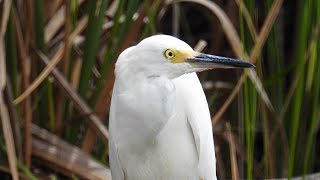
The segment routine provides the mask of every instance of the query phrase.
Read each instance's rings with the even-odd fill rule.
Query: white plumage
[[[166,180],[175,179],[199,179],[212,180],[216,179],[216,164],[210,114],[205,96],[197,76],[194,72],[219,67],[251,67],[252,65],[242,61],[194,52],[191,47],[179,39],[165,35],[157,35],[145,39],[135,46],[125,50],[118,58],[115,71],[116,77],[112,98],[109,122],[110,139],[109,144],[109,153],[112,178],[116,180],[129,180],[162,179]]]

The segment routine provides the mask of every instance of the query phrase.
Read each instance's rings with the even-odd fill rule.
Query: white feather
[[[121,180],[125,179],[129,180],[162,179],[166,180],[175,179],[199,179],[212,180],[216,179],[214,147],[213,140],[210,116],[208,107],[205,96],[200,83],[195,73],[185,74],[190,71],[191,66],[185,63],[173,64],[167,61],[163,56],[162,52],[171,44],[175,48],[182,48],[188,50],[192,49],[183,42],[175,38],[167,36],[158,36],[146,39],[136,46],[128,49],[122,53],[118,59],[116,66],[116,78],[112,98],[109,122],[110,139],[109,143],[111,172],[114,180]],[[154,41],[158,42],[154,45]]]

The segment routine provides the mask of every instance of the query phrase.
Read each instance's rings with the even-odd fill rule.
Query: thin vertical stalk
[[[17,48],[15,32],[14,18],[11,10],[10,15],[8,22],[7,32],[5,37],[6,39],[6,48],[7,62],[6,60],[7,65],[8,73],[10,77],[13,92],[13,96],[15,97],[18,95],[19,91],[18,77],[18,73]]]
[[[265,53],[266,51],[266,63],[268,65],[264,67],[265,75],[266,75],[265,79],[272,79],[271,84],[268,89],[269,96],[271,101],[274,106],[276,112],[281,112],[284,97],[283,90],[283,86],[285,83],[283,75],[281,76],[283,73],[283,49],[281,39],[282,32],[280,28],[280,22],[279,18],[274,24],[267,39],[266,44]],[[281,151],[282,148],[278,146],[284,146],[284,144],[281,145],[281,141],[276,138],[274,142],[270,141],[270,130],[269,130],[271,123],[268,122],[272,119],[269,119],[266,110],[264,110],[262,119],[263,123],[263,132],[265,155],[264,160],[265,172],[268,178],[275,178],[276,169],[281,169],[281,162],[282,158]],[[264,2],[265,15],[271,8],[273,0],[268,0]]]
[[[98,49],[99,42],[99,38],[101,34],[102,30],[102,25],[104,17],[104,14],[108,4],[108,0],[102,0],[100,1],[90,1],[89,4],[89,19],[85,37],[86,37],[86,41],[84,45],[84,51],[82,71],[79,84],[79,93],[81,97],[86,97],[87,90],[88,90],[93,67],[95,60],[95,55]]]
[[[30,39],[32,35],[32,15],[32,1],[26,1],[25,5],[26,11],[26,27],[24,37],[23,35],[23,31],[20,25],[20,22],[18,17],[17,10],[13,7],[13,14],[15,26],[15,30],[16,35],[20,66],[21,70],[21,92],[27,89],[29,85],[30,69],[30,65],[29,44]],[[27,97],[22,104],[22,108],[24,120],[24,162],[26,167],[30,169],[31,161],[31,123],[32,119],[31,98]]]
[[[12,129],[13,129],[13,136],[15,144],[15,147],[17,152],[17,156],[18,160],[22,161],[23,159],[23,158],[22,138],[20,130],[21,124],[17,115],[16,110],[14,107],[13,102],[13,96],[12,87],[10,83],[9,82],[9,76],[7,79],[7,83],[4,94],[5,100],[5,102],[7,105],[10,117]]]
[[[144,37],[151,34],[155,34],[156,32],[156,22],[155,22],[159,8],[162,2],[161,0],[156,0],[152,5],[149,0],[145,0],[146,7],[148,20],[146,24],[146,28],[144,28],[144,32],[142,33],[142,37]]]
[[[68,76],[69,64],[70,58],[70,53],[69,38],[71,31],[71,5],[72,1],[68,0],[66,0],[65,3],[66,10],[65,13],[65,17],[64,36],[64,45],[65,43],[64,50],[64,56],[61,62],[61,67],[63,75]],[[63,92],[59,89],[58,88],[56,95],[56,104],[55,119],[54,130],[56,133],[60,133],[62,129],[62,124],[63,112],[66,108],[66,104],[65,100],[63,96]]]
[[[50,124],[54,124],[55,119],[54,114],[54,103],[53,92],[50,80],[47,77],[44,83],[45,84],[40,85],[39,93],[42,94],[43,98],[39,103],[38,105],[39,121],[43,126],[48,126],[49,124],[50,129],[53,130],[53,126],[50,127]],[[34,36],[35,40],[35,47],[43,52],[47,51],[46,50],[44,40],[44,15],[43,17],[44,11],[44,1],[40,0],[35,0],[34,3],[34,25],[35,35],[37,36]],[[38,65],[36,68],[38,73],[42,67],[42,66]]]
[[[236,151],[234,139],[231,129],[230,123],[226,123],[225,128],[226,126],[226,136],[228,140],[229,146],[229,151],[231,162],[231,168],[232,180],[239,180],[240,178],[239,179],[238,165],[236,155]]]
[[[238,92],[242,94],[238,96],[238,110],[241,110],[241,112],[239,112],[239,115],[243,115],[239,118],[238,122],[239,132],[239,139],[242,144],[245,144],[245,137],[246,137],[244,125],[245,125],[244,120],[245,120],[244,111],[244,94],[243,85]],[[239,20],[240,32],[240,36],[241,40],[244,39],[244,19],[242,15],[241,14],[241,9],[239,12]],[[245,177],[245,163],[241,163],[240,168],[240,177],[243,178]],[[242,0],[239,0],[241,4],[243,4]],[[243,46],[245,46],[244,41],[241,42],[243,42]]]
[[[178,37],[179,37],[180,20],[180,4],[178,3],[174,3],[173,6],[173,16],[172,25],[173,31],[172,29],[173,35],[173,36]]]
[[[16,163],[17,159],[15,146],[12,129],[11,127],[10,118],[7,106],[5,103],[4,93],[7,82],[6,74],[7,68],[6,70],[6,65],[5,42],[5,34],[10,13],[11,5],[11,1],[7,0],[5,0],[0,8],[1,8],[0,18],[0,115],[3,137],[4,135],[5,145],[6,145],[8,162],[10,168],[10,172],[13,180],[17,180],[19,179],[18,174],[17,165]]]
[[[283,57],[282,51],[283,49],[282,45],[280,41],[281,37],[280,25],[279,20],[275,22],[275,23],[266,42],[266,53],[268,65],[269,69],[266,70],[271,76],[278,75],[282,73],[283,69],[283,65],[282,61]],[[274,107],[276,112],[280,112],[281,106],[282,108],[283,94],[283,84],[286,82],[283,82],[282,77],[278,77],[280,78],[274,78],[272,82],[272,86],[269,91],[270,91],[270,98]],[[265,2],[266,10],[270,10],[273,0],[269,0]]]
[[[291,122],[290,121],[291,126],[290,128],[289,151],[288,177],[290,180],[296,171],[296,174],[299,170],[295,171],[295,165],[296,151],[298,135],[298,131],[301,117],[301,111],[303,100],[304,91],[305,77],[305,67],[304,58],[306,50],[309,32],[310,20],[310,11],[309,13],[310,5],[310,0],[305,1],[301,0],[300,4],[303,8],[300,15],[298,17],[297,29],[296,36],[297,36],[295,56],[296,57],[295,61],[297,65],[294,73],[299,73],[300,77],[297,83],[297,87],[294,94],[294,98],[292,103]]]
[[[309,78],[307,78],[311,80],[307,81],[307,83],[306,87],[307,87],[306,91],[311,91],[311,96],[313,97],[311,100],[311,116],[309,129],[307,137],[307,141],[306,148],[303,165],[303,173],[304,177],[311,169],[310,168],[314,161],[314,160],[311,159],[312,155],[312,150],[314,146],[314,143],[316,139],[316,129],[319,125],[320,117],[319,119],[318,111],[320,88],[320,54],[317,52],[320,52],[320,39],[318,35],[316,40],[312,42],[311,49],[311,51],[309,69],[311,68],[315,71],[311,73],[308,73]],[[315,20],[315,24],[318,28],[319,24],[320,18],[320,1],[313,1],[315,9],[316,15]],[[313,74],[311,75],[309,76],[309,74]]]
[[[253,178],[253,171],[254,153],[255,131],[256,112],[257,110],[257,95],[256,90],[253,85],[250,81],[246,80],[244,84],[244,92],[243,90],[244,96],[243,95],[244,101],[244,116],[245,130],[245,134],[247,153],[247,174],[246,178],[251,179]],[[245,27],[243,18],[241,15],[240,19],[241,27],[242,40],[244,49],[247,50],[252,47],[253,40],[251,37],[250,31],[249,31],[248,27]],[[254,1],[250,0],[245,0],[244,3],[247,7],[248,10],[251,15],[252,16],[254,8]]]
[[[312,91],[312,96],[311,115],[311,119],[309,130],[307,137],[306,151],[305,153],[303,165],[303,173],[305,176],[310,169],[312,163],[311,162],[311,153],[314,141],[315,141],[317,129],[316,129],[319,125],[319,121],[320,119],[318,113],[319,96],[320,92],[320,70],[319,68],[315,68],[314,79]],[[320,40],[318,40],[317,44],[314,49],[312,53],[313,54],[311,58],[317,58],[317,62],[316,67],[320,67],[320,62],[319,55],[316,53],[320,50],[319,46],[320,44]]]

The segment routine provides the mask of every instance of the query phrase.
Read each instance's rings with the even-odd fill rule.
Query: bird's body
[[[119,56],[116,66],[116,78],[112,98],[110,113],[109,126],[110,130],[109,153],[112,176],[114,180],[121,180],[126,179],[130,180],[159,179],[200,179],[211,180],[216,179],[214,145],[209,110],[205,96],[197,76],[194,72],[205,69],[202,64],[196,66],[181,62],[181,58],[198,57],[186,43],[170,36],[159,35],[148,38],[137,45],[126,50]]]

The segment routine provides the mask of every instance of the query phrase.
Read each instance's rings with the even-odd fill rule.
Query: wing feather
[[[206,98],[199,80],[195,72],[190,74],[187,74],[175,79],[174,81],[176,88],[178,101],[184,104],[180,105],[186,107],[185,112],[187,112],[187,118],[192,130],[198,154],[199,160],[198,168],[200,177],[207,180],[216,179],[216,171],[214,146],[212,130],[211,119]]]
[[[116,148],[114,144],[110,138],[109,143],[109,159],[111,166],[110,165],[112,177],[113,180],[124,180],[124,174],[123,167],[122,169],[118,156],[118,152],[117,154]]]
[[[112,97],[111,101],[110,114],[109,119],[109,146],[109,160],[111,172],[112,179],[115,180],[124,180],[124,171],[119,159],[117,148],[115,143],[114,140],[115,137],[112,137],[116,134],[114,133],[115,129],[114,128],[110,128],[111,127],[113,127],[117,124],[113,124],[115,123],[115,111],[117,107],[114,105],[114,101],[118,100],[117,99],[117,97]],[[116,91],[116,85],[113,90],[114,91]]]

